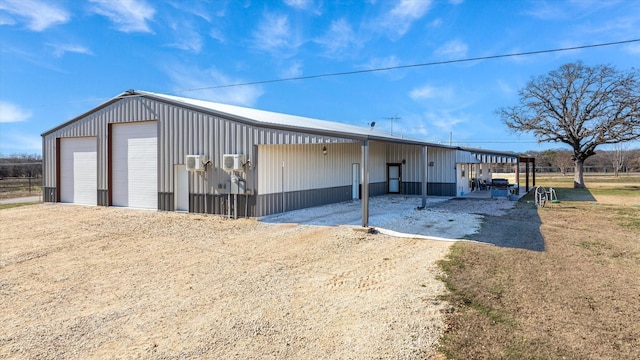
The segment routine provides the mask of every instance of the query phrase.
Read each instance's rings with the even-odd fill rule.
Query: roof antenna
[[[391,117],[385,118],[386,120],[390,120],[391,122],[391,135],[393,135],[393,124],[395,120],[399,120],[400,118],[400,117],[396,115]]]
[[[375,127],[376,123],[375,121],[367,124],[370,125],[371,129],[372,131],[374,127]]]

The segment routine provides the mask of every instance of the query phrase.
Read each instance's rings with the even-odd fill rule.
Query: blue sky
[[[517,92],[533,76],[543,75],[566,63],[582,60],[587,65],[610,64],[623,71],[640,64],[640,43],[518,57],[409,68],[341,76],[221,88],[212,87],[267,80],[381,68],[620,41],[640,38],[640,1],[585,0],[581,1],[417,0],[328,1],[298,0],[272,1],[88,0],[0,0],[0,154],[41,153],[41,133],[85,112],[130,88],[220,102],[364,126],[376,121],[376,128],[431,142],[448,144],[451,133],[454,145],[520,152],[562,147],[557,144],[537,144],[531,136],[511,133],[495,114],[497,108],[517,104]]]

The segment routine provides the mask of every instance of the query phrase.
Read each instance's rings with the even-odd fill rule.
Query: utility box
[[[231,179],[230,181],[231,183],[229,191],[230,194],[245,194],[246,182],[246,180],[234,174],[231,175]]]
[[[244,155],[240,154],[224,154],[222,161],[222,167],[224,171],[243,171],[243,166],[245,162]]]
[[[204,155],[187,155],[186,158],[185,162],[187,171],[205,171],[206,167],[205,162],[206,164],[206,159]]]

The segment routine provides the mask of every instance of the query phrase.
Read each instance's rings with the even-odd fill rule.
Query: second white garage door
[[[112,125],[112,205],[137,208],[157,209],[157,184],[158,180],[157,163],[157,122],[149,122],[118,124]]]
[[[88,205],[96,205],[97,201],[97,171],[96,154],[97,142],[95,137],[88,137],[84,138],[64,138],[60,139],[60,202]]]

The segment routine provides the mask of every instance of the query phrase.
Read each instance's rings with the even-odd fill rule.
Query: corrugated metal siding
[[[98,188],[104,195],[108,185],[108,124],[154,120],[158,120],[158,193],[162,195],[162,208],[171,207],[169,199],[174,191],[174,164],[184,164],[186,155],[204,155],[213,162],[206,172],[190,175],[190,192],[194,194],[206,193],[212,195],[226,193],[230,179],[229,174],[221,169],[222,154],[243,154],[253,163],[250,169],[245,175],[247,189],[256,190],[257,180],[257,146],[265,144],[325,144],[331,147],[344,143],[350,146],[360,146],[351,139],[262,128],[258,128],[254,126],[142,97],[132,97],[119,100],[65,126],[46,134],[43,139],[44,170],[44,186],[48,188],[56,188],[56,138],[91,136],[97,136]],[[350,174],[351,162],[359,162],[359,149],[355,158],[349,158],[348,174]],[[307,165],[307,171],[314,169]],[[206,179],[203,186],[202,175]],[[350,178],[345,184],[350,184]]]
[[[97,136],[98,187],[101,204],[107,205],[108,167],[108,124],[154,120],[158,121],[158,197],[161,209],[173,210],[174,164],[184,164],[186,155],[204,155],[213,162],[206,172],[189,174],[190,196],[207,193],[212,202],[209,211],[224,210],[225,194],[229,187],[229,174],[221,169],[222,154],[244,154],[252,164],[246,174],[246,189],[254,191],[254,199],[249,200],[249,207],[257,206],[257,195],[275,195],[262,197],[261,210],[250,208],[249,213],[270,212],[282,206],[298,206],[318,203],[314,197],[326,196],[318,189],[350,189],[352,164],[361,162],[361,142],[351,139],[257,127],[195,110],[141,97],[121,99],[43,136],[44,186],[48,191],[48,198],[54,198],[51,191],[56,189],[56,138],[91,136]],[[421,146],[370,141],[369,168],[371,195],[386,193],[386,163],[404,163],[402,169],[403,191],[414,193],[420,181]],[[456,150],[429,147],[427,163],[432,161],[435,165],[428,167],[428,183],[434,185],[447,187],[456,182],[455,170]],[[282,192],[283,179],[287,197],[284,204],[268,204],[264,201],[281,202],[275,194]],[[343,199],[342,191],[325,190],[330,192],[330,199]],[[193,203],[193,210],[201,211],[202,206]],[[285,161],[285,177],[282,179],[282,161]],[[322,155],[322,146],[327,146],[328,154]],[[345,192],[350,197],[350,190]]]
[[[387,156],[386,163],[402,163],[402,182],[417,182],[421,181],[420,173],[422,157],[422,146],[399,144],[387,144]]]
[[[360,163],[360,145],[356,143],[338,143],[332,144],[280,145],[258,145],[258,194],[267,194],[345,186],[350,185],[352,180],[352,163]],[[327,155],[323,154],[322,148],[327,147]]]
[[[433,166],[428,166],[427,173],[428,174],[427,179],[429,183],[456,183],[456,150],[439,148],[430,148],[428,150],[428,159],[427,163],[429,164],[433,161]]]
[[[230,180],[229,174],[222,170],[222,154],[243,154],[252,163],[248,172],[242,175],[245,179],[247,189],[256,189],[256,170],[258,166],[256,145],[267,144],[288,144],[346,142],[351,140],[260,128],[230,120],[162,103],[162,111],[160,134],[160,149],[164,149],[160,161],[162,165],[160,171],[161,185],[159,192],[173,192],[173,164],[184,164],[186,155],[205,155],[212,163],[205,175],[206,179],[204,189],[201,181],[192,183],[191,191],[195,193],[224,194]]]
[[[108,145],[107,124],[112,123],[155,120],[157,116],[154,108],[155,102],[141,98],[126,98],[93,113],[66,126],[48,134],[43,139],[43,150],[45,166],[44,187],[56,187],[56,138],[97,136],[98,189],[106,189],[108,184],[107,173]]]
[[[467,151],[460,150],[456,150],[456,163],[480,163],[480,160],[479,160],[471,153]]]
[[[370,184],[375,183],[386,182],[386,173],[387,153],[387,148],[388,144],[384,143],[376,142],[369,142],[369,180]]]

